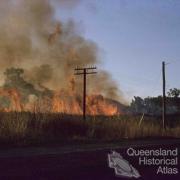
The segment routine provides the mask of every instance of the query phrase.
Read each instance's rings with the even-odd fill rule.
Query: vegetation
[[[177,122],[177,117],[169,117],[169,126],[164,134],[161,127],[161,123],[159,118],[145,117],[143,121],[140,123],[141,116],[128,116],[126,115],[110,117],[97,116],[95,117],[89,117],[85,123],[80,116],[74,116],[62,114],[53,114],[29,113],[23,112],[19,113],[15,112],[11,112],[9,113],[0,113],[0,145],[37,145],[45,143],[47,144],[81,140],[84,141],[89,141],[93,140],[98,141],[110,141],[119,140],[125,138],[131,139],[135,138],[150,137],[160,137],[164,136],[169,137],[180,137],[180,123]]]
[[[170,89],[168,93],[168,96],[171,97],[178,98],[180,95],[180,89],[174,88],[172,89]]]
[[[146,97],[148,98],[135,97],[130,106],[123,111],[129,115],[111,116],[88,116],[87,121],[83,121],[81,116],[70,115],[57,113],[41,113],[19,112],[0,112],[0,145],[27,145],[49,143],[47,144],[74,141],[110,141],[119,140],[124,138],[129,139],[148,137],[160,137],[164,136],[169,137],[180,137],[180,90],[176,88],[169,90],[167,100],[168,123],[168,127],[165,132],[163,131],[161,118],[160,116],[161,112],[162,98],[161,96],[155,97]],[[44,96],[52,96],[52,92],[44,87],[42,91],[36,89],[32,84],[25,81],[22,76],[24,71],[20,69],[11,68],[6,70],[5,74],[6,76],[5,82],[2,88],[15,88],[20,92],[23,98],[22,100],[27,102],[27,97],[32,94],[33,94],[39,97]],[[3,96],[0,96],[0,103],[4,108],[9,107],[9,99]],[[143,113],[146,115],[143,119],[141,117]],[[42,68],[48,68],[47,66]]]
[[[48,97],[52,97],[52,91],[44,87],[40,84],[38,85],[40,86],[39,89],[41,89],[42,90],[38,90],[38,88],[35,88],[35,86],[31,83],[24,79],[24,70],[21,68],[8,68],[10,69],[6,69],[6,70],[4,73],[5,77],[5,81],[2,87],[0,87],[8,90],[9,89],[16,89],[21,95],[21,101],[25,103],[26,102],[29,100],[29,95],[33,95],[37,97],[48,96]],[[41,71],[45,71],[46,72],[48,68],[48,65],[43,65],[39,67],[41,67]],[[7,103],[5,102],[8,101],[8,98],[6,98],[6,101],[3,101],[2,102],[0,98],[0,104],[5,106]]]
[[[131,103],[129,108],[129,112],[137,114],[141,114],[144,113],[149,115],[158,116],[156,115],[161,115],[162,111],[162,96],[154,97],[150,97],[142,98],[137,96],[137,97],[135,96]],[[170,89],[167,94],[168,94],[167,101],[167,114],[180,114],[180,96],[179,98],[180,93],[180,89],[174,88],[175,89]]]

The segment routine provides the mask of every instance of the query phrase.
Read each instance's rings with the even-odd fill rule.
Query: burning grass
[[[107,117],[109,116],[89,116],[85,123],[80,116],[74,116],[56,113],[56,114],[35,113],[21,112],[1,112],[0,117],[0,141],[2,145],[22,145],[41,144],[46,143],[46,144],[76,141],[82,140],[83,141],[89,141],[93,140],[102,141],[111,141],[120,140],[124,138],[135,139],[133,138],[152,137],[159,137],[163,136],[172,137],[180,137],[180,124],[176,123],[176,127],[167,128],[167,130],[164,134],[158,119],[146,117],[140,126],[139,124],[140,116],[130,116],[124,115]]]

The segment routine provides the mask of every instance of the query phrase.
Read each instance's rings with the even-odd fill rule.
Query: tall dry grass
[[[20,113],[16,112],[12,112],[6,113],[2,112],[0,115],[0,144],[8,144],[23,145],[35,143],[36,144],[46,142],[46,143],[59,142],[63,142],[75,140],[95,140],[110,141],[119,140],[123,138],[129,139],[146,137],[160,137],[164,136],[171,137],[180,137],[180,119],[176,118],[176,122],[173,120],[176,123],[172,124],[171,122],[165,133],[162,129],[160,118],[145,117],[140,125],[141,116],[131,116],[126,115],[109,117],[101,116],[92,116],[87,118],[87,121],[83,121],[81,116],[77,116],[61,114],[36,113],[22,112]]]

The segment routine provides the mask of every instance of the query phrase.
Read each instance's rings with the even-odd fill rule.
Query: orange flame
[[[4,111],[9,111],[7,112],[12,111],[17,111],[19,112],[23,110],[23,105],[21,103],[20,96],[19,92],[15,89],[0,89],[0,96],[3,96],[9,98],[9,99],[11,102],[11,104],[9,108],[5,108]]]
[[[52,98],[43,97],[42,99],[37,99],[32,102],[28,102],[27,104],[22,104],[20,94],[16,89],[0,89],[0,96],[4,96],[9,98],[11,103],[9,108],[5,108],[1,110],[6,111],[16,111],[20,112],[21,111],[42,112],[63,113],[68,114],[72,114],[81,115],[82,113],[82,101],[80,96],[76,94],[75,93],[73,88],[68,92],[62,91],[64,90],[54,92],[54,94]],[[91,96],[87,96],[87,102],[86,107],[88,116],[89,115],[103,115],[110,116],[119,114],[123,113],[118,109],[118,105],[105,98],[101,95],[89,95]],[[73,80],[71,83],[73,84]]]
[[[110,103],[105,99],[104,98],[103,96],[99,95],[91,95],[93,96],[88,96],[87,101],[87,103],[88,113],[94,115],[112,115],[119,114],[117,106],[114,105]]]

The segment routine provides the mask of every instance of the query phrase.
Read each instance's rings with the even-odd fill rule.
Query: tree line
[[[152,97],[140,98],[142,97],[136,96],[135,96],[131,103],[129,108],[130,112],[138,114],[145,113],[143,114],[154,115],[160,115],[162,112],[162,96]],[[167,104],[167,114],[180,114],[180,89],[176,88],[172,88],[174,89],[169,89],[169,91],[167,93],[167,98],[166,96]]]

